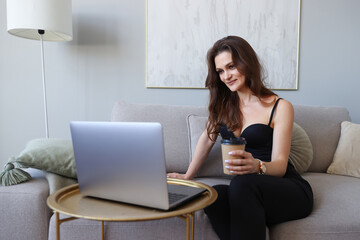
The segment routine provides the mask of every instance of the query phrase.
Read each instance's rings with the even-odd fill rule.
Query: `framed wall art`
[[[198,0],[194,1],[186,0],[147,0],[146,77],[146,87],[151,88],[205,88],[205,81],[207,72],[206,59],[207,50],[212,46],[215,41],[229,35],[241,36],[249,42],[257,53],[264,68],[265,82],[268,87],[275,90],[297,90],[298,86],[299,33],[300,25],[300,0]]]

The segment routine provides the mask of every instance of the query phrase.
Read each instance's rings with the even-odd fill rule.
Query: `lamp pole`
[[[39,29],[38,32],[40,36],[41,50],[41,55],[42,73],[43,92],[44,111],[45,123],[45,128],[46,138],[49,138],[49,132],[48,121],[47,102],[46,86],[45,75],[45,70],[44,53],[43,40],[43,36],[45,32],[44,30]]]

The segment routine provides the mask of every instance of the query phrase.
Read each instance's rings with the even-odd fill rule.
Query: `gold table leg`
[[[101,221],[101,226],[102,232],[101,230],[102,235],[101,233],[101,239],[104,240],[104,221]]]
[[[192,219],[192,240],[194,240],[194,236],[195,222],[195,217],[194,213],[195,212],[191,213]]]
[[[60,225],[65,222],[70,221],[77,219],[76,217],[71,217],[67,218],[61,219],[60,220],[59,213],[60,212],[54,211],[55,212],[56,220],[56,239],[59,240],[60,240]]]
[[[189,231],[190,225],[190,218],[188,213],[186,216],[186,239],[189,240],[190,240],[190,229]]]
[[[60,226],[59,213],[57,212],[55,212],[56,216],[56,239],[59,240],[60,240]]]
[[[190,240],[190,239],[194,240],[194,234],[195,220],[195,216],[193,211],[192,213],[188,213],[184,216],[185,215],[177,216],[180,218],[184,220],[185,220],[186,224],[186,240]],[[190,225],[190,220],[191,222],[191,227]],[[191,231],[190,229],[191,228]]]

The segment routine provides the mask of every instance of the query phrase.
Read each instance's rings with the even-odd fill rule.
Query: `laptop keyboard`
[[[188,195],[175,193],[169,192],[168,193],[169,199],[169,203],[171,204],[186,197]]]

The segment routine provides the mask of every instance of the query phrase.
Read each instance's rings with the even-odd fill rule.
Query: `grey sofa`
[[[313,188],[314,196],[314,210],[307,218],[268,227],[268,238],[278,240],[333,239],[351,240],[360,239],[360,179],[353,177],[327,174],[326,170],[331,163],[339,140],[341,122],[350,120],[348,111],[341,107],[324,107],[295,105],[295,121],[307,132],[313,147],[313,160],[307,172],[302,175],[308,180]],[[46,200],[49,194],[49,186],[42,172],[30,170],[34,178],[28,182],[8,187],[0,186],[0,240],[36,239],[40,240],[55,239],[55,219],[46,204]],[[201,116],[207,116],[207,107],[130,104],[119,102],[114,105],[110,121],[152,121],[161,122],[164,128],[165,145],[168,171],[184,172],[187,168],[190,156],[187,117],[190,114]],[[174,218],[170,219],[140,222],[105,222],[105,229],[106,239],[185,239],[185,224],[182,219]],[[69,240],[73,239],[82,240],[100,239],[101,227],[99,222],[87,220],[76,220],[61,224],[61,239]],[[217,238],[206,216],[202,211],[197,211],[195,218],[195,239],[209,240]],[[212,185],[222,183],[228,183],[230,180],[219,175],[198,177],[196,180]]]

